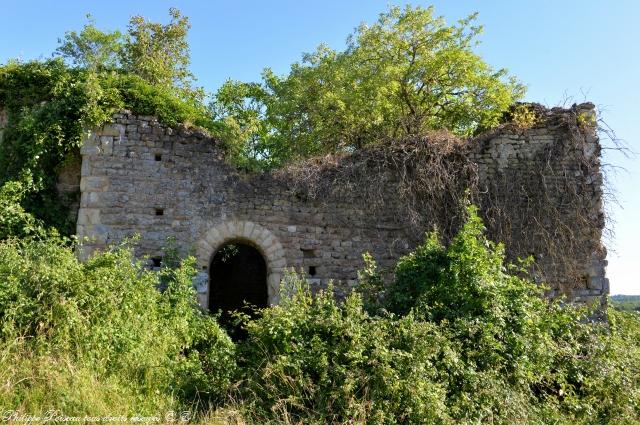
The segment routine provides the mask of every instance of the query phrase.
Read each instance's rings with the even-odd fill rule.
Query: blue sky
[[[342,48],[347,35],[361,22],[371,22],[391,3],[377,0],[359,1],[176,1],[155,0],[135,1],[60,1],[2,0],[0,34],[0,62],[17,57],[28,59],[49,56],[66,30],[82,28],[87,12],[92,14],[98,26],[104,29],[125,29],[130,15],[141,14],[153,20],[167,22],[167,9],[173,5],[190,17],[192,25],[190,35],[192,70],[205,90],[214,91],[226,79],[257,80],[263,67],[269,66],[278,73],[285,73],[291,63],[299,59],[302,52],[313,50],[322,41],[337,49]],[[478,52],[495,68],[505,67],[528,85],[527,99],[555,107],[569,97],[569,102],[591,100],[601,109],[603,118],[632,149],[638,151],[640,92],[640,4],[637,0],[595,1],[595,0],[535,1],[451,1],[411,2],[425,6],[433,3],[437,13],[451,22],[477,11],[485,30]],[[639,158],[627,158],[613,150],[604,150],[604,162],[609,164],[610,187],[616,194],[619,204],[608,204],[615,236],[606,241],[609,251],[609,275],[612,293],[640,294],[640,183]],[[614,172],[615,167],[627,169]]]

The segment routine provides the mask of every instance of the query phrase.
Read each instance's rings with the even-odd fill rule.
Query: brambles
[[[140,407],[145,411],[155,413],[155,409],[168,408],[181,401],[188,405],[195,396],[203,400],[215,400],[224,395],[234,372],[234,346],[230,339],[211,317],[204,315],[195,305],[195,294],[191,286],[192,263],[187,259],[174,269],[164,269],[158,274],[145,270],[142,263],[136,262],[129,247],[123,246],[93,257],[85,263],[80,263],[74,255],[73,248],[55,239],[23,241],[8,239],[0,243],[0,344],[3,381],[7,383],[0,391],[0,405],[3,411],[21,405],[44,411],[63,408],[89,413],[114,393],[126,400],[123,407],[131,413],[141,413],[135,399],[146,399]],[[78,389],[68,383],[76,370],[80,370],[82,386]],[[29,365],[35,365],[43,377],[31,382]],[[38,399],[49,385],[58,398]],[[85,398],[78,391],[89,389],[93,380],[98,387]],[[157,290],[161,280],[166,288],[161,292]]]
[[[471,206],[461,231],[445,246],[433,233],[425,244],[399,261],[393,282],[385,283],[371,259],[359,276],[367,291],[366,304],[358,292],[339,303],[329,289],[312,295],[304,277],[291,274],[283,281],[280,305],[263,309],[257,317],[244,316],[247,338],[236,346],[212,318],[197,309],[191,284],[192,266],[188,260],[154,274],[135,262],[126,245],[95,256],[84,264],[77,261],[71,248],[55,240],[25,241],[10,239],[0,242],[0,363],[0,408],[13,408],[19,404],[32,413],[58,408],[68,414],[128,412],[143,413],[187,408],[204,419],[229,415],[253,422],[356,423],[570,423],[634,423],[640,419],[640,323],[636,315],[609,311],[609,321],[594,321],[593,311],[540,298],[541,289],[505,262],[503,248],[487,240],[475,209]]]

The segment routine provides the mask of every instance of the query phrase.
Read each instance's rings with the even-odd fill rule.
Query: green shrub
[[[309,423],[342,423],[347,421],[381,423],[429,423],[445,420],[446,414],[444,407],[445,389],[439,382],[439,371],[433,364],[449,354],[447,341],[438,334],[433,325],[406,317],[399,321],[370,317],[363,309],[360,297],[355,294],[348,297],[342,305],[338,303],[330,290],[320,292],[313,297],[301,276],[291,275],[287,277],[288,292],[278,306],[263,310],[263,316],[247,324],[248,337],[241,347],[244,376],[241,393],[247,411],[256,421],[281,420]]]
[[[0,188],[0,240],[13,236],[20,237],[42,236],[45,232],[44,227],[42,222],[38,220],[31,214],[25,211],[21,204],[26,192],[29,190],[29,181],[24,182],[18,181],[6,181]]]
[[[192,261],[185,261],[176,269],[165,269],[159,274],[144,269],[141,264],[133,259],[131,251],[126,245],[95,256],[83,264],[76,259],[72,249],[54,240],[24,241],[9,239],[0,243],[0,339],[5,349],[15,341],[26,341],[23,351],[31,351],[34,363],[41,362],[43,358],[70,363],[70,369],[77,368],[91,373],[87,378],[116,383],[125,393],[134,394],[138,399],[151,398],[161,404],[173,399],[189,401],[196,395],[213,401],[224,394],[234,372],[234,345],[213,319],[196,308],[191,279],[193,272]],[[61,408],[65,398],[43,400],[47,408]],[[162,292],[157,289],[161,280],[167,285]]]
[[[590,423],[633,422],[640,420],[639,407],[640,358],[625,355],[638,351],[638,321],[632,316],[620,316],[610,311],[611,326],[600,318],[603,314],[583,306],[565,305],[560,301],[544,300],[541,288],[524,277],[524,269],[506,263],[503,246],[487,240],[475,207],[470,206],[465,224],[447,247],[441,244],[436,233],[431,233],[424,244],[397,262],[394,281],[385,287],[371,258],[365,257],[366,268],[360,273],[361,285],[371,303],[369,311],[383,315],[385,310],[401,316],[410,315],[434,324],[450,345],[457,348],[459,363],[456,367],[447,369],[448,389],[446,402],[448,414],[460,422],[474,421],[553,422]],[[624,327],[615,326],[616,319],[623,321]]]
[[[24,210],[65,235],[71,235],[76,228],[70,219],[64,200],[60,198],[56,190],[57,167],[70,158],[78,155],[80,145],[87,130],[106,123],[117,110],[129,109],[139,114],[156,116],[166,125],[190,124],[213,130],[215,126],[204,105],[195,98],[183,96],[173,87],[152,84],[137,75],[116,70],[105,70],[98,72],[69,67],[60,59],[23,62],[12,61],[0,66],[0,106],[8,112],[8,121],[0,147],[0,184],[13,181],[22,182],[24,174],[32,177],[28,190],[24,190],[19,202]]]
[[[95,256],[84,264],[77,261],[68,243],[45,237],[20,240],[11,238],[0,242],[0,398],[0,409],[36,414],[55,408],[67,414],[101,415],[154,413],[186,408],[197,412],[204,422],[224,415],[254,422],[315,423],[638,423],[640,419],[640,322],[637,315],[610,310],[606,322],[589,309],[543,300],[539,289],[504,262],[504,250],[483,237],[482,224],[471,207],[466,224],[446,248],[434,237],[398,263],[395,281],[386,286],[370,256],[360,277],[366,290],[367,309],[359,292],[352,294],[343,302],[336,301],[330,289],[312,295],[303,277],[292,274],[284,281],[281,305],[261,310],[259,316],[245,319],[246,340],[236,347],[212,317],[197,309],[191,284],[192,264],[188,259],[156,273],[145,270],[133,257],[128,244]],[[401,299],[405,290],[413,295]]]

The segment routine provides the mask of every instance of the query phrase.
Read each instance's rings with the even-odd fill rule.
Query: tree
[[[80,33],[73,31],[67,31],[63,39],[58,39],[60,46],[56,49],[55,54],[66,58],[72,62],[75,66],[95,71],[106,69],[111,69],[119,67],[123,45],[123,37],[121,31],[105,32],[97,28],[91,15],[87,15],[89,22],[85,25]]]
[[[245,83],[228,82],[215,98],[214,107],[221,122],[248,130],[240,133],[242,139],[234,143],[272,146],[267,156],[254,158],[270,166],[295,158],[321,153],[352,150],[382,139],[421,134],[432,129],[446,129],[465,136],[497,124],[504,111],[524,94],[524,87],[503,69],[494,70],[472,50],[482,27],[473,25],[475,14],[449,27],[441,17],[434,17],[432,8],[393,7],[381,15],[375,25],[360,25],[347,40],[346,50],[339,52],[322,45],[313,53],[303,55],[302,61],[293,64],[288,75],[281,77],[265,68],[259,96],[245,91]],[[268,129],[252,132],[245,119],[250,110]],[[286,144],[289,149],[272,149]],[[276,153],[284,156],[274,159]]]
[[[89,21],[80,32],[68,31],[65,35],[64,39],[60,39],[56,53],[78,68],[99,72],[117,70],[124,74],[136,75],[154,86],[173,90],[182,97],[201,100],[203,96],[202,90],[192,88],[194,78],[189,70],[190,56],[187,36],[190,25],[187,17],[183,16],[178,9],[172,8],[169,11],[171,22],[165,25],[148,21],[142,16],[133,16],[130,20],[127,33],[123,35],[120,31],[105,32],[98,29],[90,15],[88,15]]]
[[[188,69],[190,62],[189,46],[187,36],[190,25],[187,17],[183,16],[177,8],[170,8],[171,23],[165,25],[148,21],[142,16],[133,16],[130,20],[128,31],[124,44],[122,60],[124,70],[138,75],[152,84],[177,87],[187,89],[191,87],[193,76]]]

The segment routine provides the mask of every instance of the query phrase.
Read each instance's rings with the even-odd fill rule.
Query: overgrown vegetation
[[[29,414],[41,414],[51,409],[77,414],[99,415],[149,413],[170,408],[181,402],[187,405],[203,400],[214,400],[224,395],[234,373],[235,361],[233,343],[212,317],[204,314],[195,307],[191,280],[194,265],[186,260],[176,269],[163,269],[159,274],[146,270],[142,263],[133,259],[131,249],[125,245],[94,257],[85,263],[78,262],[72,248],[62,242],[8,239],[0,243],[0,377],[3,383],[0,393],[0,405],[3,411],[17,409]],[[157,288],[161,281],[165,289],[161,293]]]
[[[449,27],[428,8],[390,8],[374,25],[358,27],[342,53],[321,47],[280,78],[266,69],[262,83],[227,82],[208,109],[188,70],[187,19],[174,9],[167,26],[132,17],[127,33],[101,31],[91,21],[82,31],[66,33],[54,59],[24,62],[10,61],[0,67],[0,103],[8,114],[0,157],[0,410],[36,415],[53,409],[68,415],[153,415],[187,409],[204,421],[225,418],[260,423],[631,423],[640,422],[640,321],[637,315],[608,310],[606,321],[590,310],[543,299],[542,289],[527,278],[521,267],[505,264],[505,247],[488,241],[474,207],[443,222],[452,224],[429,235],[424,244],[398,262],[391,282],[385,281],[369,255],[359,276],[360,289],[339,303],[329,289],[312,295],[303,277],[292,273],[283,284],[282,303],[244,319],[245,340],[235,344],[212,316],[197,309],[191,282],[194,271],[192,261],[168,262],[159,274],[146,270],[126,243],[81,263],[76,259],[74,242],[59,235],[72,233],[72,224],[55,190],[55,169],[74,160],[85,129],[106,122],[117,109],[128,108],[140,114],[155,115],[167,125],[186,123],[210,129],[225,141],[230,159],[246,169],[272,168],[317,153],[357,151],[343,175],[333,175],[333,183],[351,182],[363,172],[359,165],[381,167],[397,158],[416,160],[420,167],[396,166],[412,206],[402,214],[420,211],[420,201],[456,207],[473,174],[460,153],[465,147],[445,131],[464,136],[495,125],[505,109],[522,95],[522,85],[491,68],[471,51],[480,29],[472,25],[474,16]],[[306,175],[297,189],[312,197],[326,189],[303,164],[284,171]],[[524,107],[513,109],[515,123],[524,128],[535,124],[535,112]],[[426,130],[443,130],[428,149],[418,149]],[[373,158],[360,148],[382,140],[403,141],[374,147],[380,155]],[[373,205],[381,199],[362,189]],[[588,127],[590,114],[578,120]]]
[[[186,36],[189,27],[188,20],[172,9],[172,22],[165,26],[145,21],[142,17],[132,17],[126,37],[118,32],[102,32],[89,22],[80,33],[69,32],[61,42],[57,58],[24,62],[12,60],[0,67],[0,105],[8,116],[0,147],[0,183],[14,182],[22,188],[20,199],[12,197],[25,211],[66,235],[73,233],[74,223],[67,210],[68,200],[61,199],[55,189],[58,166],[77,160],[79,147],[84,137],[84,131],[110,120],[113,113],[126,107],[140,114],[154,115],[170,126],[185,123],[213,130],[214,124],[203,104],[203,91],[192,87],[192,76],[188,73],[189,53]]]
[[[426,131],[446,129],[463,137],[497,125],[505,110],[524,95],[524,86],[503,69],[494,70],[473,51],[482,27],[474,25],[476,14],[448,26],[443,18],[435,16],[433,8],[407,7],[390,7],[373,25],[362,24],[348,37],[345,51],[335,51],[321,44],[315,52],[303,55],[302,62],[292,64],[289,75],[277,76],[268,67],[264,70],[262,83],[248,83],[229,80],[218,91],[212,106],[214,114],[224,125],[222,135],[235,154],[248,161],[247,165],[272,168],[295,159],[326,153],[351,151],[385,139],[402,139],[409,136],[423,136]]]
[[[73,233],[73,216],[66,211],[73,199],[61,199],[55,188],[58,166],[75,161],[86,130],[108,121],[116,110],[129,109],[139,114],[156,116],[167,125],[184,123],[205,128],[222,139],[229,161],[246,170],[270,169],[317,154],[348,152],[385,140],[421,140],[427,131],[445,130],[464,136],[496,125],[510,105],[523,95],[524,87],[502,69],[494,70],[473,51],[482,27],[474,26],[475,14],[450,26],[430,8],[392,7],[371,26],[362,25],[349,37],[345,51],[336,52],[323,45],[294,65],[287,76],[278,76],[266,68],[262,83],[227,82],[216,92],[211,103],[206,106],[204,90],[195,86],[194,77],[189,71],[188,20],[176,9],[169,9],[171,21],[167,24],[150,22],[139,16],[132,17],[126,32],[100,30],[91,18],[81,31],[70,31],[61,39],[53,59],[23,62],[14,60],[0,66],[0,103],[7,113],[7,123],[0,149],[0,183],[18,181],[27,189],[19,202],[25,211],[67,236]]]
[[[446,247],[433,232],[417,250],[399,261],[393,282],[385,285],[371,259],[360,274],[361,288],[339,303],[329,289],[312,295],[303,277],[291,273],[282,284],[281,304],[262,310],[256,318],[245,318],[246,340],[234,344],[212,317],[197,310],[191,285],[192,267],[188,258],[176,268],[153,273],[134,260],[127,244],[98,255],[84,264],[77,261],[70,246],[48,241],[22,241],[11,238],[0,243],[0,379],[0,409],[35,414],[55,408],[67,415],[106,415],[161,414],[165,411],[186,409],[203,420],[240,418],[251,423],[633,423],[640,420],[640,322],[637,315],[609,310],[608,321],[595,320],[593,311],[544,299],[541,288],[522,276],[519,269],[504,263],[504,248],[487,240],[474,208],[469,208],[465,226]]]

